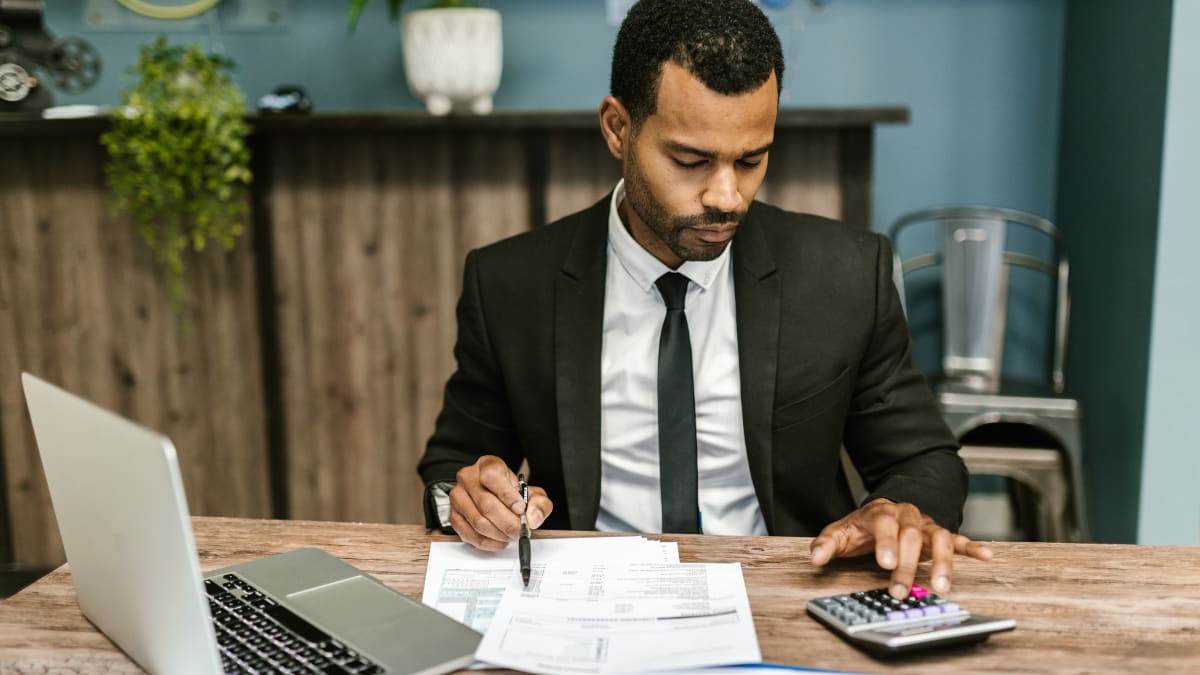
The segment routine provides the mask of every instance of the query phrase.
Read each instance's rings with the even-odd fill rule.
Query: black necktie
[[[699,533],[698,500],[697,445],[693,373],[690,337],[684,308],[689,279],[679,273],[669,272],[656,281],[667,307],[660,340],[658,367],[658,414],[662,525],[663,533]]]

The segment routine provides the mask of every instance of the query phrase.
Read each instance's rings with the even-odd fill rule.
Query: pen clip
[[[523,530],[527,525],[526,515],[528,508],[528,485],[523,473],[519,473],[518,476],[518,485],[520,493],[526,507],[521,514],[521,523]]]
[[[521,474],[518,474],[518,478],[519,490],[522,498],[527,505],[528,503],[528,485],[524,476],[522,472]]]

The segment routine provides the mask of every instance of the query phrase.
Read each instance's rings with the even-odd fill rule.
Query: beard
[[[631,150],[625,171],[625,199],[636,214],[662,243],[676,256],[685,261],[704,261],[717,259],[724,251],[730,242],[715,245],[699,240],[690,243],[684,237],[690,228],[718,225],[738,225],[746,215],[746,211],[723,211],[715,209],[705,209],[702,213],[694,215],[672,215],[663,204],[655,198],[640,172],[635,154]]]

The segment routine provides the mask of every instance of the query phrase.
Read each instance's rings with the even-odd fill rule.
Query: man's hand
[[[473,465],[464,467],[456,473],[457,484],[450,492],[450,522],[462,540],[481,550],[495,552],[504,549],[510,541],[518,538],[520,531],[520,515],[526,507],[519,491],[517,477],[498,456],[484,455]],[[554,506],[542,488],[530,486],[527,519],[527,525],[532,529],[539,528]]]
[[[898,600],[907,597],[920,561],[932,559],[931,579],[933,592],[944,593],[950,589],[954,555],[963,555],[983,561],[992,559],[992,551],[982,544],[938,526],[930,517],[924,515],[912,504],[891,502],[885,499],[876,499],[824,528],[811,545],[811,558],[814,565],[823,566],[836,557],[851,557],[865,554],[874,549],[877,562],[882,568],[892,571],[889,593]]]

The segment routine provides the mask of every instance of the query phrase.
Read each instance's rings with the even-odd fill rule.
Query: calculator
[[[877,656],[896,655],[930,648],[983,641],[993,633],[1012,630],[1017,626],[1015,620],[971,614],[958,604],[945,599],[914,583],[908,597],[903,600],[893,599],[885,588],[813,599],[806,604],[808,613],[853,645]]]

